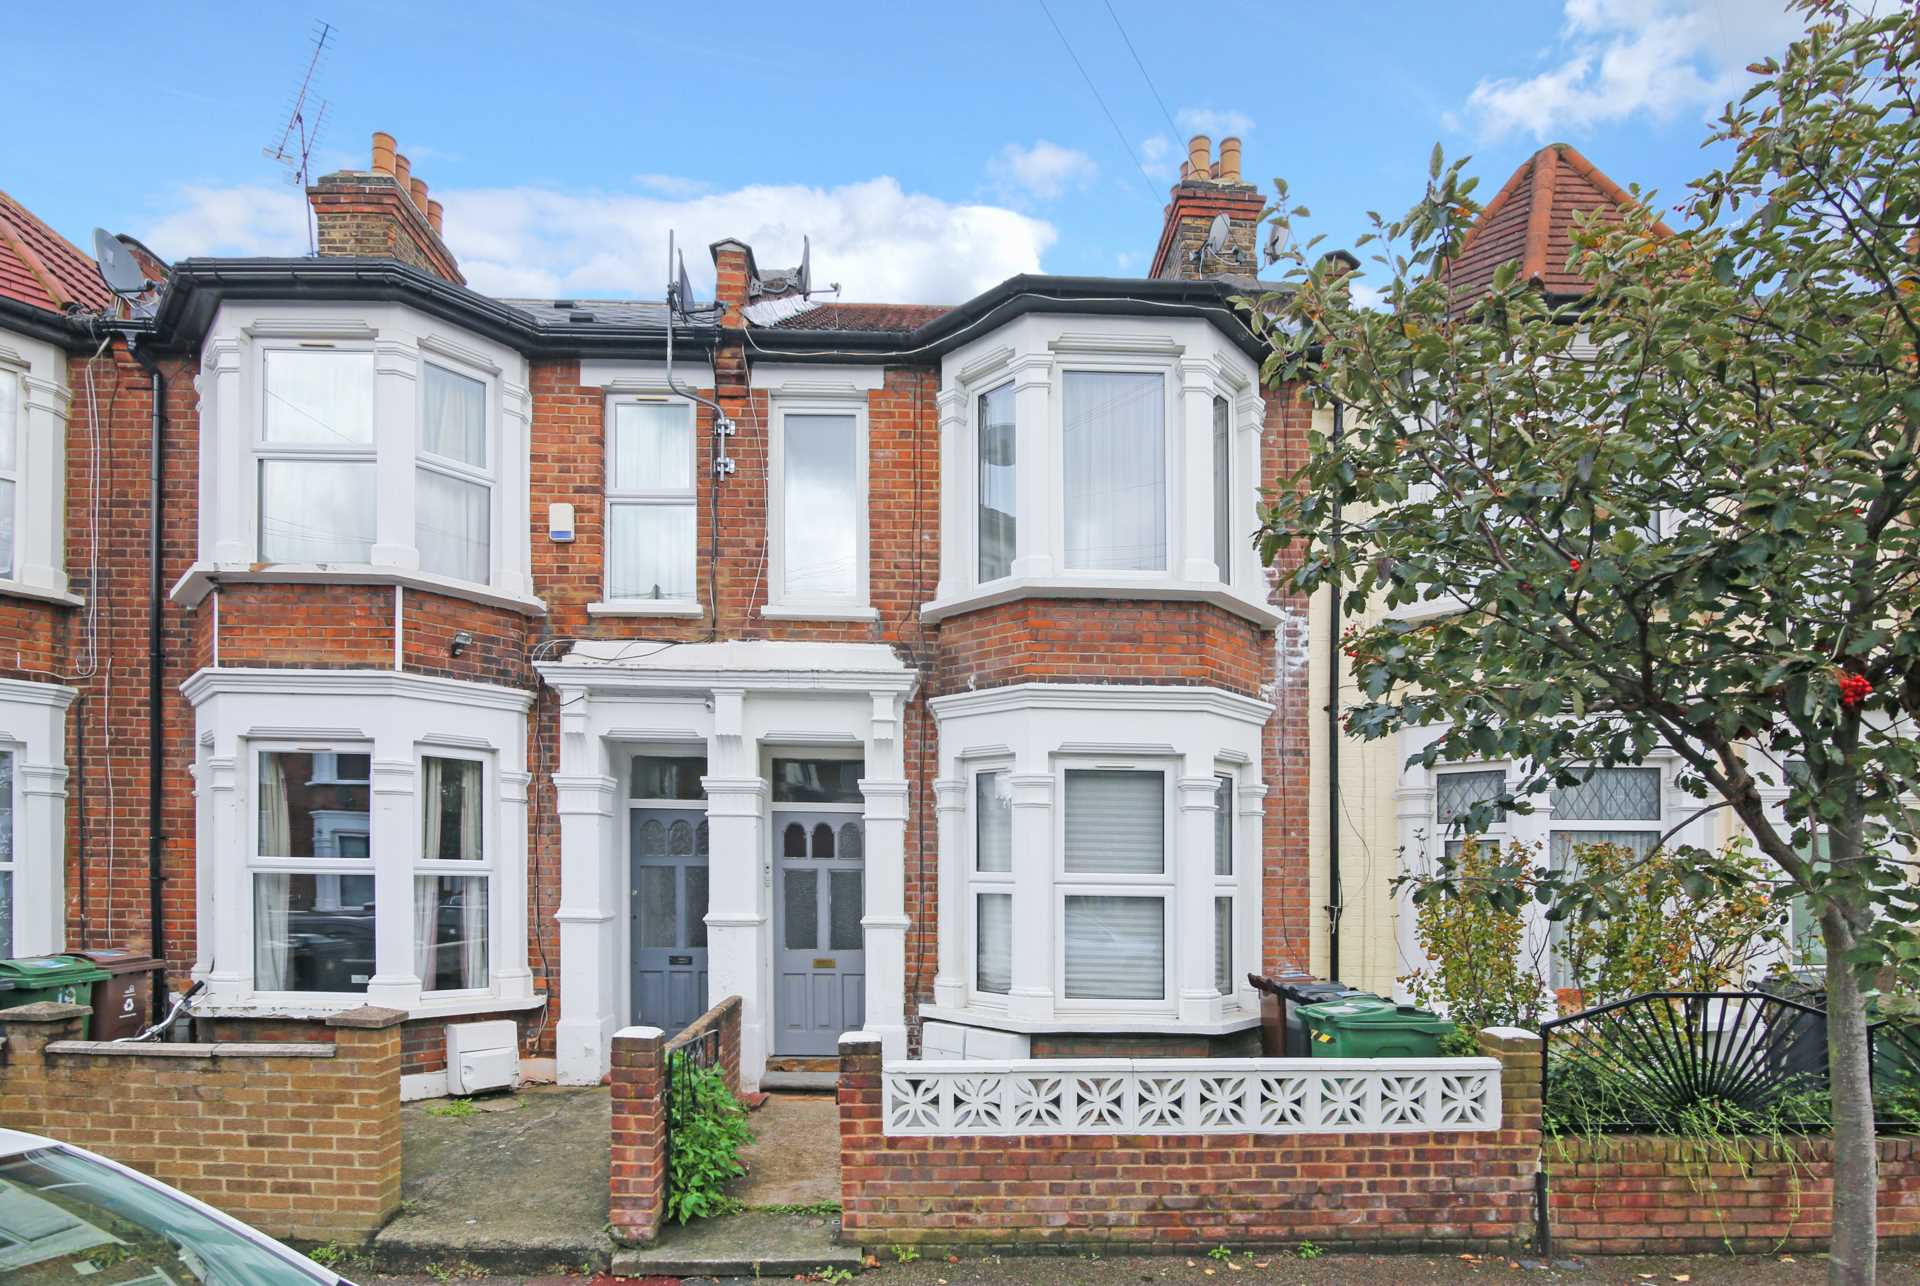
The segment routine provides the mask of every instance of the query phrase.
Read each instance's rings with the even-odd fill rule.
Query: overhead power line
[[[1181,132],[1131,41],[1110,0],[1102,0],[1113,22],[1171,130],[1173,142],[1178,145]]]
[[[1041,8],[1076,68],[1079,72],[1128,156],[1134,164],[1134,172],[1143,185],[1147,184],[1146,167],[1102,97],[1095,83],[1077,55],[1063,30],[1045,0],[1039,0]],[[1148,190],[1150,197],[1153,193],[1149,184]]]

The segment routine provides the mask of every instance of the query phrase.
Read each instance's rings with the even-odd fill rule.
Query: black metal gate
[[[721,1032],[717,1026],[704,1031],[676,1037],[665,1046],[664,1081],[664,1148],[668,1185],[671,1190],[675,1134],[678,1129],[697,1109],[693,1070],[717,1068],[721,1062]]]

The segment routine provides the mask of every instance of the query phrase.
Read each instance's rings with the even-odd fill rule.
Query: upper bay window
[[[15,533],[19,470],[19,442],[21,382],[16,372],[0,369],[0,578],[13,578],[16,574]]]
[[[942,490],[941,580],[934,601],[923,609],[929,620],[1032,593],[1209,601],[1265,624],[1278,621],[1257,563],[1238,548],[1255,526],[1261,464],[1258,428],[1262,421],[1255,363],[1225,335],[1204,320],[1025,317],[947,354],[942,369]]]
[[[517,351],[443,326],[400,305],[308,305],[295,315],[283,304],[222,305],[203,345],[198,376],[200,439],[198,554],[175,593],[189,606],[216,584],[290,580],[411,586],[520,610],[538,609],[529,578],[530,522],[527,365]]]
[[[696,596],[697,515],[696,504],[695,424],[692,404],[683,401],[651,398],[617,398],[609,404],[607,511],[606,593],[608,602],[692,604]]]

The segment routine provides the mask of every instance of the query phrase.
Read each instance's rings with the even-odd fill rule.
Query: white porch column
[[[1182,515],[1169,558],[1169,568],[1187,580],[1205,582],[1222,579],[1213,558],[1213,496],[1212,429],[1215,389],[1211,362],[1184,360],[1180,361],[1181,390],[1175,402],[1176,418],[1168,427],[1178,471],[1176,484],[1183,499]]]
[[[1055,952],[1053,858],[1052,854],[1054,778],[1047,772],[1017,772],[1011,776],[1014,885],[1012,939],[1014,945],[1007,1013],[1012,1017],[1039,1020],[1052,1019],[1055,1001],[1053,986]]]
[[[968,847],[964,832],[967,804],[967,783],[965,779],[941,779],[934,783],[937,802],[937,876],[938,880],[937,935],[938,969],[934,984],[935,1002],[944,1007],[963,1007],[966,1001],[965,948],[962,929],[968,918],[964,907],[966,868]]]
[[[36,762],[30,759],[17,765],[16,774],[23,815],[15,820],[15,835],[32,838],[32,846],[15,848],[24,860],[16,860],[14,897],[15,919],[14,953],[19,956],[51,954],[66,946],[66,922],[64,888],[65,821],[68,771],[63,764]],[[53,744],[56,752],[64,754],[64,739]],[[56,713],[55,724],[65,721]]]
[[[1047,577],[1055,574],[1054,531],[1057,520],[1053,500],[1057,451],[1053,426],[1051,354],[1034,354],[1014,362],[1015,439],[1017,467],[1015,471],[1016,511],[1015,556],[1010,569],[1014,577]]]
[[[625,904],[625,882],[618,878],[613,815],[616,789],[603,740],[590,732],[586,691],[576,687],[559,687],[560,727],[560,767],[554,774],[561,843],[561,899],[555,917],[560,929],[561,1016],[556,1028],[556,1075],[562,1084],[596,1084],[609,1066],[610,1034],[624,1024],[617,1013],[618,912]]]
[[[376,905],[374,973],[367,986],[366,1004],[405,1010],[417,1006],[423,982],[416,972],[413,932],[414,863],[410,856],[418,853],[420,830],[416,801],[417,773],[413,757],[386,757],[403,746],[376,744],[372,768],[371,845]]]
[[[1174,920],[1177,925],[1174,979],[1179,1020],[1196,1023],[1218,1020],[1222,1004],[1214,979],[1213,842],[1216,807],[1214,775],[1184,775],[1177,782],[1178,813],[1176,825]]]
[[[512,768],[502,767],[498,772],[498,798],[501,840],[497,849],[494,873],[490,882],[497,947],[493,975],[502,1000],[519,1000],[533,998],[532,974],[528,962],[528,896],[527,807],[530,776],[520,766],[521,756],[514,756]],[[524,748],[524,735],[519,744]]]
[[[376,533],[369,558],[373,564],[411,569],[418,568],[415,523],[415,458],[418,414],[418,354],[411,344],[391,339],[375,341],[374,423],[378,467]]]
[[[238,1003],[251,986],[253,964],[249,951],[253,921],[253,885],[244,854],[246,836],[242,786],[247,768],[243,744],[231,736],[215,742],[211,731],[203,738],[195,788],[198,798],[195,866],[199,912],[199,955],[206,965],[195,976],[208,984],[207,1003]],[[198,713],[204,726],[210,712],[203,707]]]
[[[744,693],[737,688],[714,691],[714,727],[708,753],[709,774],[704,779],[709,829],[709,902],[705,922],[708,928],[709,1002],[734,994],[742,997],[740,1081],[746,1090],[758,1089],[770,1049],[770,998],[766,993],[769,965],[767,924],[771,893],[771,855],[763,829],[768,787],[758,773],[754,746],[744,737],[743,716]]]
[[[1237,785],[1234,851],[1236,893],[1235,928],[1241,947],[1234,957],[1233,974],[1234,992],[1237,1003],[1258,1008],[1258,998],[1246,981],[1247,972],[1266,973],[1265,951],[1264,844],[1265,802],[1269,787],[1262,781],[1243,781]]]
[[[865,750],[865,776],[858,782],[864,799],[865,851],[863,932],[866,975],[865,1031],[880,1037],[886,1059],[906,1059],[906,938],[909,922],[905,905],[905,841],[908,795],[901,738],[903,696],[892,691],[872,693],[872,715]]]

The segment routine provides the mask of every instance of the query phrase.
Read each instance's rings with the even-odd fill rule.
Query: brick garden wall
[[[1465,1133],[1078,1135],[891,1137],[884,1133],[879,1043],[850,1037],[843,1045],[839,1081],[843,1236],[867,1245],[915,1243],[1033,1249],[1063,1245],[1106,1246],[1131,1253],[1314,1243],[1367,1249],[1516,1248],[1530,1237],[1540,1132],[1538,1040],[1482,1038],[1502,1060],[1503,1118],[1500,1129]]]
[[[1683,1254],[1825,1249],[1831,1235],[1832,1165],[1829,1139],[1733,1139],[1712,1143],[1670,1137],[1602,1136],[1553,1140],[1546,1145],[1543,1162],[1549,1176],[1549,1213],[1555,1253]],[[1879,1233],[1882,1246],[1920,1245],[1920,1138],[1885,1138],[1880,1141]]]
[[[93,1150],[182,1189],[276,1236],[315,1241],[359,1241],[371,1235],[399,1209],[401,1149],[399,1102],[400,1013],[367,1007],[334,1017],[331,1043],[103,1045],[81,1039],[88,1011],[84,1006],[37,1004],[0,1012],[0,1118],[10,1127],[47,1135]]]

